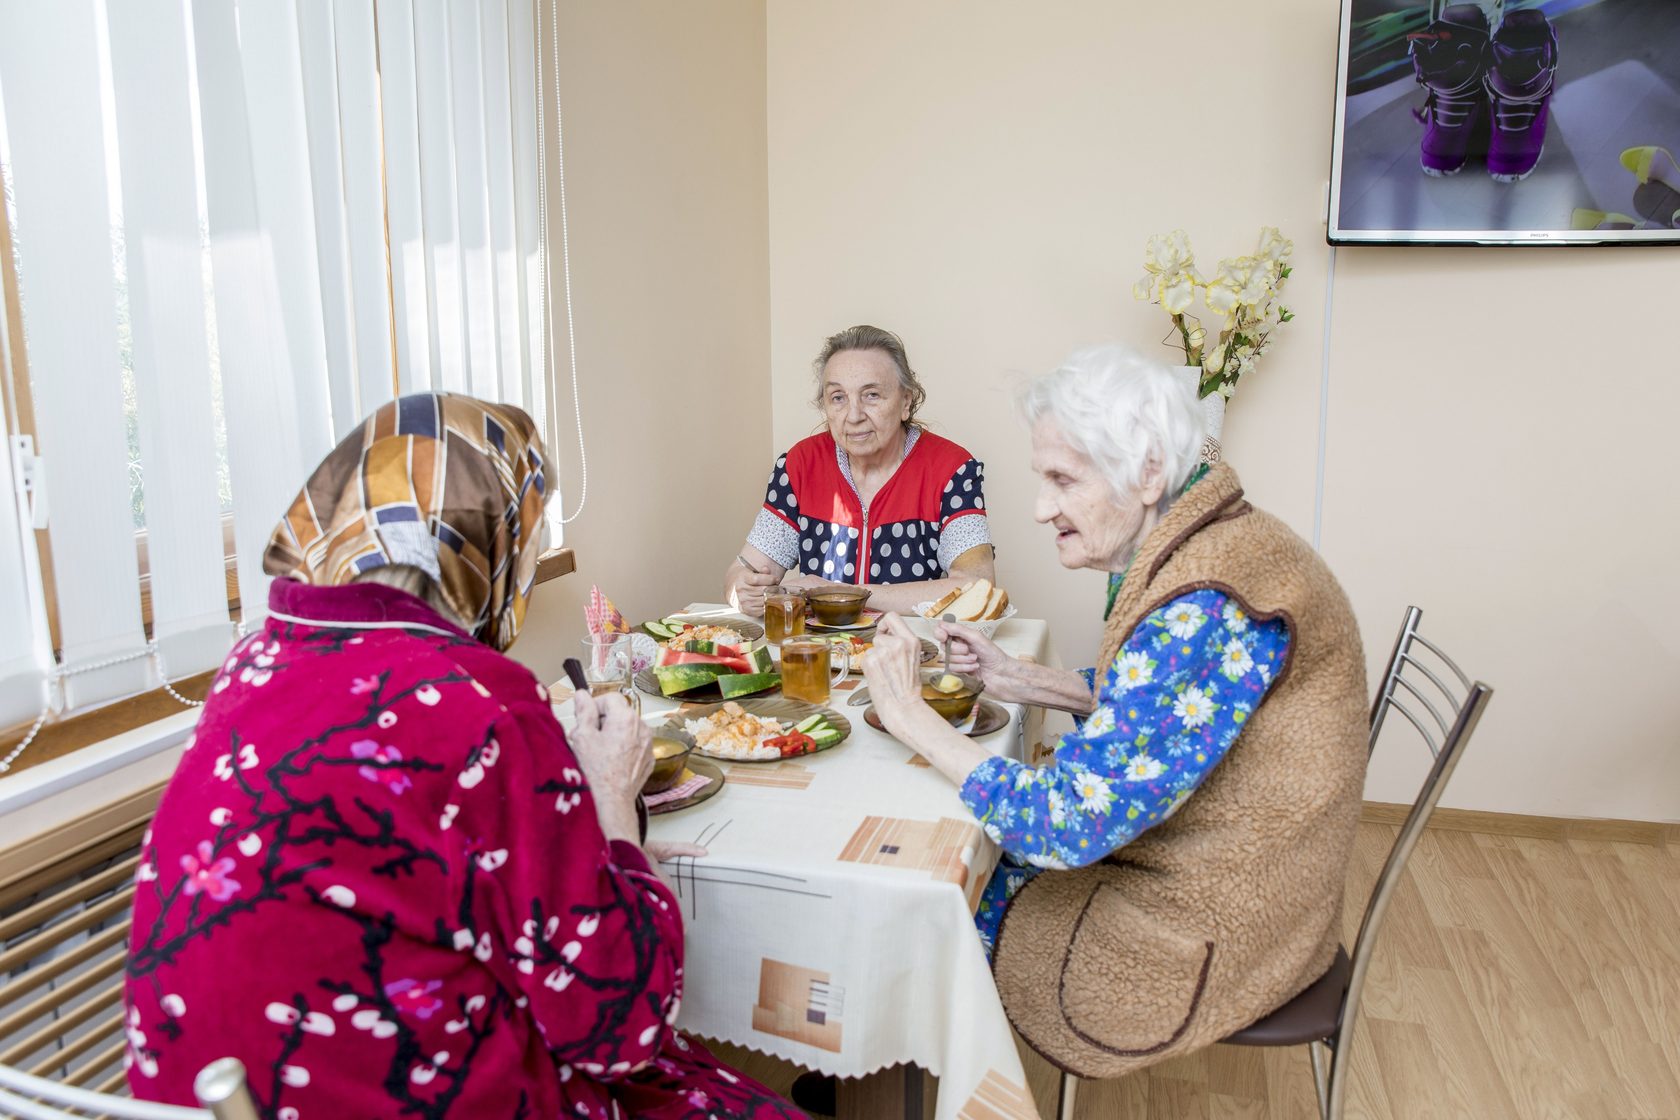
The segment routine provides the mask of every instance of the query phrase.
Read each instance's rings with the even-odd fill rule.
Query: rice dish
[[[785,726],[776,720],[752,716],[734,702],[729,702],[706,718],[685,720],[684,728],[694,739],[697,747],[703,754],[728,760],[749,761],[779,759],[782,753],[775,747],[766,746],[764,741],[784,734]]]

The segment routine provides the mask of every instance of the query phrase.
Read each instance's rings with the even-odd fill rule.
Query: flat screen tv
[[[1464,243],[1485,244],[1680,243],[1680,0],[1485,0],[1463,3],[1342,0],[1329,222],[1330,243]]]

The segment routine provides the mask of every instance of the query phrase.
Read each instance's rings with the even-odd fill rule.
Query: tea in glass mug
[[[786,638],[803,634],[805,630],[806,599],[796,592],[787,590],[772,590],[765,595],[764,615],[765,637],[769,643],[778,644]]]
[[[782,693],[788,698],[824,706],[829,700],[832,687],[840,683],[849,671],[849,643],[838,643],[820,638],[799,636],[785,639],[781,645]]]

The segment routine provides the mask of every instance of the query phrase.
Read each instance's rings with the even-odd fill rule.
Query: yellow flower
[[[1146,246],[1144,264],[1147,275],[1133,285],[1135,298],[1159,302],[1171,314],[1181,314],[1189,307],[1201,282],[1194,269],[1193,251],[1184,230],[1174,230],[1171,234],[1151,236]]]
[[[1145,267],[1149,272],[1159,274],[1172,274],[1193,269],[1194,264],[1193,253],[1186,233],[1180,228],[1168,234],[1152,236],[1146,244]]]
[[[1293,248],[1292,242],[1284,238],[1276,227],[1267,226],[1262,228],[1256,255],[1261,258],[1269,260],[1276,264],[1281,264],[1283,259],[1291,255]]]

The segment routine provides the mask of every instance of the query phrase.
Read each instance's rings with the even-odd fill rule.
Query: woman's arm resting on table
[[[889,584],[873,583],[869,585],[872,592],[868,605],[872,609],[913,615],[917,603],[936,601],[945,595],[980,578],[994,580],[993,546],[984,543],[967,550],[954,560],[948,576],[941,579]],[[818,587],[830,582],[810,576],[794,576],[785,581],[790,586]]]
[[[1204,590],[1181,597],[1152,613],[1137,627],[1112,664],[1103,668],[1102,692],[1091,717],[1057,744],[1054,761],[1036,769],[1000,757],[983,760],[963,779],[959,793],[984,830],[1008,852],[1038,867],[1081,867],[1105,857],[1175,812],[1226,754],[1284,665],[1291,636],[1282,620],[1250,620],[1220,592]]]
[[[555,1061],[576,1066],[597,1080],[618,1080],[652,1061],[663,1045],[681,995],[682,927],[677,900],[633,842],[604,837],[588,783],[559,726],[544,706],[519,702],[492,728],[490,756],[480,755],[478,775],[456,793],[459,811],[445,827],[471,845],[455,938],[485,963],[499,957],[508,964]]]

